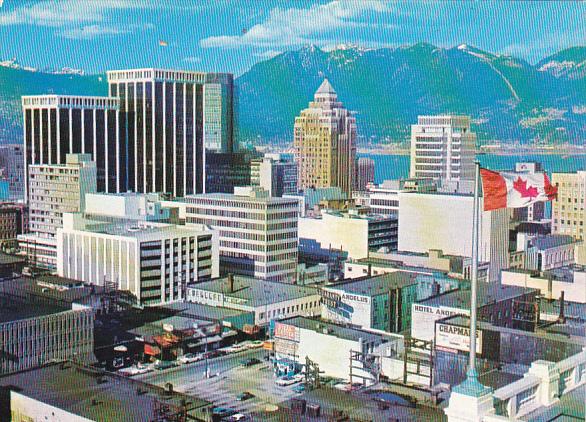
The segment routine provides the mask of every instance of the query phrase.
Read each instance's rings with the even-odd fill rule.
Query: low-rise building
[[[501,283],[504,285],[526,287],[538,289],[543,297],[547,299],[554,300],[560,299],[563,293],[565,301],[586,304],[586,267],[574,265],[543,272],[519,269],[515,269],[504,270],[501,275]]]
[[[349,257],[357,259],[366,258],[371,250],[394,250],[397,246],[397,217],[369,213],[368,208],[356,208],[346,211],[322,211],[318,216],[299,218],[299,239],[313,239],[324,249],[336,248],[348,252]]]
[[[517,235],[517,251],[522,251],[525,255],[524,269],[532,270],[545,271],[574,264],[575,262],[575,249],[579,247],[581,242],[577,242],[571,235],[553,235],[535,236],[519,233]]]
[[[59,230],[57,238],[57,271],[60,276],[99,285],[114,284],[117,289],[128,291],[134,295],[139,306],[150,306],[184,299],[187,284],[195,281],[209,279],[218,275],[218,253],[213,241],[213,232],[194,226],[190,227],[147,221],[128,220],[94,216],[90,217],[79,214],[64,214],[63,228]]]
[[[191,395],[187,395],[138,381],[133,379],[78,365],[71,362],[66,361],[51,363],[40,367],[0,378],[0,421],[39,421],[43,420],[77,422],[101,421],[148,422],[159,420],[186,420],[207,422],[211,421],[209,410],[211,403]]]
[[[353,203],[353,201],[346,192],[342,191],[341,187],[329,187],[325,188],[308,188],[296,194],[286,194],[282,196],[285,198],[297,199],[299,207],[299,216],[304,217],[308,215],[312,215],[322,209],[344,209]]]
[[[254,324],[258,326],[267,326],[271,321],[300,315],[309,316],[319,316],[321,312],[321,297],[319,292],[316,288],[284,283],[271,282],[265,280],[242,276],[230,276],[205,282],[192,284],[187,287],[187,301],[207,305],[224,307],[255,313]]]
[[[537,298],[538,291],[534,289],[514,286],[507,286],[494,283],[478,284],[478,320],[489,322],[494,325],[532,331],[535,328],[539,314]],[[434,339],[434,333],[435,321],[454,315],[461,315],[470,316],[470,290],[459,289],[412,304],[412,314],[411,337],[429,341]]]
[[[398,271],[377,276],[347,281],[322,287],[322,317],[326,320],[344,324],[350,324],[367,329],[375,329],[390,332],[398,333],[409,329],[411,324],[411,306],[417,299],[417,274]]]
[[[25,233],[28,229],[28,211],[26,206],[20,203],[0,202],[0,246],[12,243],[16,240],[18,235]]]
[[[345,264],[344,273],[345,278],[351,278],[362,277],[370,272],[371,275],[375,275],[393,271],[397,269],[403,269],[408,270],[409,267],[424,268],[429,270],[440,271],[446,273],[450,277],[466,280],[471,280],[471,275],[472,259],[466,256],[446,255],[440,250],[431,250],[425,253],[398,251],[385,253],[375,252],[370,252],[368,258],[347,261]],[[478,273],[478,282],[488,282],[489,262],[479,262]]]
[[[298,370],[309,362],[313,365],[318,365],[322,376],[328,376],[368,385],[375,383],[385,374],[385,370],[391,366],[391,361],[403,351],[403,337],[398,335],[355,328],[303,317],[296,317],[276,322],[273,334],[277,371],[281,373]]]
[[[10,373],[20,371],[44,364],[55,359],[74,359],[85,362],[92,362],[96,359],[93,354],[94,340],[94,312],[93,308],[74,303],[69,303],[53,300],[48,300],[41,296],[37,296],[28,291],[21,295],[22,290],[15,291],[8,286],[3,286],[0,299],[0,374]]]

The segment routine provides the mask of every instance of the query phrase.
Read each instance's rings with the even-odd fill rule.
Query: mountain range
[[[420,114],[461,113],[470,115],[481,142],[538,142],[547,144],[566,143],[582,144],[586,138],[586,47],[574,47],[561,51],[534,64],[508,55],[494,54],[465,44],[451,48],[440,48],[423,42],[410,46],[394,48],[370,49],[349,45],[342,45],[329,51],[310,46],[280,54],[258,63],[236,79],[238,125],[239,139],[260,143],[287,144],[291,143],[294,118],[308,103],[324,78],[328,78],[346,107],[355,112],[361,145],[406,141],[411,126]],[[21,135],[20,95],[45,93],[107,95],[106,75],[52,74],[0,66],[0,139],[18,139]]]

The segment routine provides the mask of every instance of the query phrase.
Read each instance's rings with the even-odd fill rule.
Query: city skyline
[[[159,67],[233,73],[238,76],[260,61],[311,43],[328,51],[340,44],[354,44],[367,48],[392,48],[424,41],[444,48],[467,44],[495,53],[516,56],[533,64],[547,56],[569,47],[584,45],[586,41],[580,17],[586,13],[586,3],[578,1],[560,2],[516,2],[510,3],[469,1],[464,6],[451,2],[406,3],[331,1],[300,1],[287,4],[270,0],[255,3],[223,1],[182,2],[180,6],[169,1],[156,2],[152,1],[100,0],[89,2],[30,0],[20,2],[6,0],[0,10],[0,38],[12,40],[2,50],[2,60],[15,58],[25,65],[42,69],[79,68],[89,73],[100,73],[110,69],[145,67]],[[26,47],[28,43],[42,44],[44,49],[35,51]],[[475,23],[471,25],[454,25],[455,22]],[[114,45],[118,54],[111,54]],[[90,48],[95,54],[85,54]]]

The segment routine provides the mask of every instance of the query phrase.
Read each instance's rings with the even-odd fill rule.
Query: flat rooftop
[[[221,293],[225,296],[237,299],[240,299],[239,304],[256,307],[292,300],[314,295],[319,295],[318,289],[312,287],[308,287],[291,284],[267,281],[250,277],[240,276],[234,275],[233,290],[230,289],[230,284],[227,277],[220,278],[200,283],[193,283],[187,287],[217,293]]]
[[[59,303],[63,305],[81,301],[94,295],[99,295],[103,294],[105,290],[103,286],[85,285],[78,281],[51,275],[41,275],[34,278],[26,277],[22,276],[15,279],[5,281],[0,284],[0,294],[17,298],[23,300],[32,301],[33,298],[44,299],[44,303],[48,299],[52,300],[57,304]]]
[[[0,252],[0,266],[5,265],[11,265],[20,263],[24,263],[26,261],[25,257],[21,256],[17,256],[5,254]]]
[[[479,307],[492,303],[515,298],[528,293],[538,292],[538,289],[527,288],[519,286],[508,286],[497,283],[478,283],[478,294],[477,298]],[[423,305],[434,306],[443,306],[461,309],[470,309],[470,290],[462,290],[460,289],[447,292],[443,294],[418,302]]]
[[[219,307],[201,304],[186,302],[177,302],[160,306],[162,308],[177,312],[182,316],[186,316],[217,321],[227,318],[237,317],[245,314],[249,314],[249,312],[242,311],[224,307]]]
[[[71,308],[55,304],[39,303],[33,303],[8,296],[5,296],[0,292],[0,324],[15,321],[41,317],[56,314],[70,310]]]
[[[250,202],[268,204],[288,204],[297,206],[298,202],[297,198],[288,198],[278,197],[260,196],[240,195],[225,193],[209,193],[205,194],[188,195],[183,200],[189,204],[193,204],[197,199],[213,199],[225,201]]]
[[[203,233],[203,231],[199,230],[194,226],[178,226],[173,224],[130,220],[126,220],[120,219],[120,221],[109,222],[99,221],[92,218],[85,227],[74,230],[84,231],[115,236],[121,236],[135,238],[141,241],[158,240],[162,236],[185,236],[194,233]]]
[[[351,280],[325,286],[326,289],[329,288],[341,290],[348,293],[371,297],[386,293],[392,289],[404,287],[417,284],[417,273],[401,271],[397,271],[381,275]]]
[[[300,316],[278,321],[278,322],[304,329],[309,330],[343,339],[357,342],[361,339],[367,342],[379,345],[394,340],[391,336],[386,336],[356,328],[348,327],[316,319],[315,319]]]
[[[154,412],[157,402],[167,405],[172,408],[185,406],[188,416],[199,412],[202,408],[210,405],[208,401],[179,393],[167,393],[164,389],[124,377],[85,368],[68,362],[64,363],[54,363],[34,369],[24,371],[0,378],[0,385],[36,400],[91,420],[100,421],[109,421],[113,420],[126,422],[141,421],[148,422],[156,419]]]

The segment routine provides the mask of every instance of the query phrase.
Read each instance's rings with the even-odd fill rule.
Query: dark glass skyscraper
[[[108,71],[109,94],[120,100],[121,118],[118,137],[125,139],[124,148],[120,152],[127,164],[123,178],[127,190],[139,192],[165,192],[177,197],[203,192],[205,181],[205,151],[207,146],[219,152],[232,152],[232,110],[233,78],[231,74],[223,74],[152,69]]]
[[[22,96],[24,124],[24,143],[25,149],[24,160],[25,182],[28,187],[28,164],[65,164],[66,155],[72,153],[86,153],[91,155],[97,166],[97,186],[99,191],[112,192],[125,191],[126,187],[120,184],[120,174],[124,169],[124,162],[120,154],[121,146],[119,135],[119,102],[118,98],[82,96],[50,95],[41,95],[37,96]]]

